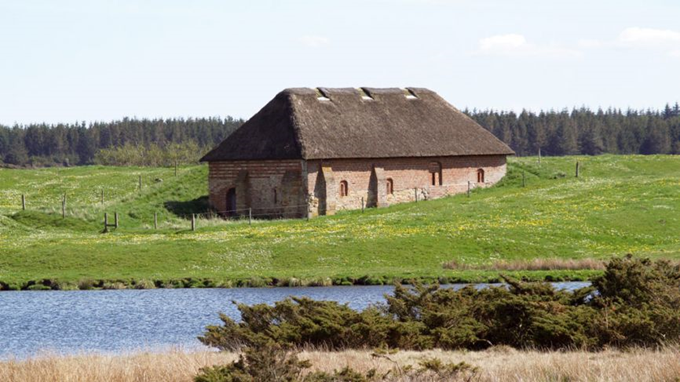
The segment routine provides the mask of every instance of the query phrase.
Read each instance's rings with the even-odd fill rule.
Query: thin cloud
[[[671,30],[667,30],[647,28],[632,27],[624,30],[620,33],[618,40],[619,43],[625,46],[640,47],[651,47],[676,46],[680,46],[680,32]]]
[[[600,48],[608,45],[604,41],[593,39],[583,39],[578,41],[578,47],[580,48],[591,49]]]
[[[537,44],[529,42],[523,35],[517,34],[506,34],[493,36],[481,39],[477,50],[474,54],[479,55],[508,56],[511,57],[536,57],[559,58],[572,58],[579,57],[583,54],[577,50],[562,47],[552,44]]]
[[[616,39],[610,40],[583,40],[579,41],[579,47],[586,49],[599,49],[603,48],[624,49],[636,49],[659,50],[664,52],[673,57],[677,57],[680,53],[680,31],[662,29],[631,27],[620,32]]]
[[[330,40],[328,38],[321,36],[306,35],[300,38],[299,41],[304,45],[311,48],[320,48],[326,46],[330,44]]]

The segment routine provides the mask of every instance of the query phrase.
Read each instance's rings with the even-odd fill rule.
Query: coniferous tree
[[[640,149],[640,153],[645,154],[666,154],[670,152],[671,146],[668,130],[668,126],[660,121],[655,119],[650,119],[647,131],[647,136]]]
[[[544,155],[590,154],[596,155],[600,153],[639,154],[667,153],[680,154],[680,106],[677,102],[666,106],[659,110],[628,110],[610,109],[593,111],[583,108],[567,111],[541,111],[536,113],[525,110],[518,114],[491,110],[464,110],[469,116],[509,145],[520,156],[537,154],[539,147]],[[0,125],[0,161],[20,165],[60,165],[65,163],[78,164],[92,163],[99,151],[124,147],[129,151],[131,146],[148,156],[159,157],[158,150],[166,151],[176,144],[186,148],[194,143],[202,154],[220,142],[244,122],[229,118],[167,119],[141,120],[126,118],[121,121],[49,125],[37,124],[9,127]]]
[[[551,150],[554,155],[573,155],[578,153],[578,145],[576,128],[573,121],[567,112],[562,112],[558,118],[557,127],[552,137]]]
[[[22,165],[27,164],[29,159],[27,150],[25,146],[23,131],[19,128],[15,126],[12,130],[15,134],[10,137],[7,153],[4,156],[4,162],[9,164],[18,165]]]
[[[602,123],[598,121],[594,121],[583,127],[579,140],[580,153],[588,155],[601,155],[604,151],[604,143],[602,137]]]

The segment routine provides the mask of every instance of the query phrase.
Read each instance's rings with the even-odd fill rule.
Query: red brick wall
[[[236,188],[237,196],[237,207],[240,215],[248,215],[247,209],[252,207],[252,213],[257,216],[264,214],[273,216],[296,217],[304,215],[305,194],[303,178],[303,160],[284,160],[280,161],[268,160],[266,161],[245,161],[213,162],[209,163],[209,200],[212,207],[221,213],[227,210],[226,199],[227,191],[231,188]],[[239,184],[239,174],[243,175],[245,170],[247,174],[247,180]],[[284,183],[284,177],[288,171],[288,175]],[[275,202],[274,189],[276,189],[276,202]]]
[[[486,187],[499,181],[506,174],[506,156],[470,156],[466,157],[364,159],[343,159],[322,161],[326,176],[321,175],[321,161],[288,160],[213,162],[209,164],[209,196],[211,205],[218,211],[226,211],[226,192],[233,187],[237,189],[237,207],[242,215],[247,214],[247,209],[252,208],[254,215],[301,217],[305,215],[332,214],[336,210],[361,208],[363,202],[366,206],[377,205],[382,206],[415,200],[416,193],[419,200],[437,198],[452,194],[466,192],[469,181],[473,187]],[[433,161],[441,164],[441,186],[438,174],[436,185],[432,186],[432,175]],[[341,181],[347,181],[349,194],[343,197],[339,195]],[[387,179],[392,179],[394,192],[388,196],[386,185]],[[480,168],[484,170],[484,183],[477,183],[477,172]],[[274,202],[274,189],[278,191]],[[309,207],[305,207],[308,199]]]
[[[414,158],[362,159],[323,160],[323,165],[331,168],[335,182],[347,181],[349,186],[349,195],[345,197],[336,196],[336,209],[360,209],[362,196],[365,204],[374,197],[368,189],[374,165],[383,169],[382,173],[383,181],[389,178],[393,180],[394,195],[384,195],[386,205],[414,200],[416,192],[419,199],[437,198],[451,194],[466,192],[469,180],[473,188],[489,186],[501,180],[506,172],[506,156],[470,156],[464,157]],[[320,161],[308,161],[307,166],[308,191],[310,189],[311,213],[315,214],[315,199],[318,195],[313,195],[319,172]],[[442,186],[437,180],[437,185],[432,186],[432,182],[430,170],[432,161],[441,163]],[[484,169],[484,183],[477,183],[477,169]],[[386,193],[384,186],[380,192]],[[339,193],[339,188],[335,187],[337,191],[333,194]]]

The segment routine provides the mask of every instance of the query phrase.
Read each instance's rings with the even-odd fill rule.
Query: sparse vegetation
[[[457,270],[484,270],[507,271],[538,271],[561,270],[605,270],[605,262],[601,260],[585,258],[583,259],[569,259],[551,258],[539,259],[506,261],[508,260],[497,260],[492,263],[488,264],[473,265],[461,263],[455,260],[444,263],[443,267],[446,269]]]
[[[378,373],[374,368],[361,373],[350,366],[345,366],[339,369],[335,369],[331,372],[323,371],[306,371],[314,365],[308,360],[300,360],[298,356],[300,352],[288,351],[275,344],[261,342],[255,347],[246,348],[237,360],[226,365],[221,365],[203,368],[193,381],[198,382],[328,382],[334,382],[421,381],[470,381],[475,377],[479,369],[464,362],[454,363],[447,363],[438,358],[423,358],[416,369],[410,365],[401,366],[387,355],[373,353],[372,357],[378,357],[394,362],[396,366],[384,373]]]

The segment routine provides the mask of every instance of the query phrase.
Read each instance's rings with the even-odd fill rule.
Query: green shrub
[[[127,289],[127,285],[124,282],[120,281],[107,281],[103,283],[102,288],[102,289],[109,290],[114,290]]]
[[[138,280],[133,282],[134,286],[134,289],[155,289],[156,287],[155,283],[153,281],[145,279],[141,279],[143,280]]]
[[[648,259],[638,259],[628,256],[624,258],[613,259],[608,265],[604,274],[593,281],[593,285],[600,294],[592,299],[591,305],[599,310],[600,314],[594,317],[591,334],[600,337],[605,344],[617,346],[656,346],[675,341],[680,339],[680,267],[665,261],[652,262]]]
[[[680,336],[680,268],[663,261],[654,262],[628,256],[611,260],[603,275],[595,279],[592,286],[573,292],[555,290],[549,283],[526,283],[502,276],[508,287],[495,287],[478,290],[470,286],[457,291],[414,283],[414,287],[396,284],[394,294],[386,297],[386,303],[357,312],[344,305],[330,301],[316,301],[306,298],[289,298],[271,306],[263,304],[251,306],[238,305],[243,320],[238,323],[222,314],[222,326],[210,326],[200,339],[204,344],[226,350],[232,350],[251,345],[260,337],[283,346],[304,346],[321,347],[333,350],[350,348],[381,347],[419,350],[436,348],[451,349],[480,349],[492,346],[508,346],[519,348],[567,349],[572,348],[599,349],[610,346],[656,346],[677,342]]]
[[[58,280],[54,280],[52,283],[52,289],[65,291],[72,290],[78,290],[79,286],[76,284],[72,282]]]
[[[82,279],[78,281],[78,289],[83,290],[87,290],[94,289],[96,282],[92,279],[87,278],[89,279]]]
[[[296,355],[289,352],[277,345],[264,341],[251,348],[247,348],[238,360],[227,365],[202,368],[199,375],[194,378],[195,382],[255,382],[291,382],[301,380],[303,370],[310,366],[309,362],[299,360]]]

